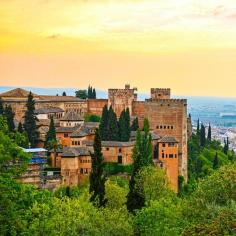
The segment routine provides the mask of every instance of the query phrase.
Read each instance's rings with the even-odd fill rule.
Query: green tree
[[[100,122],[101,121],[101,117],[96,115],[94,115],[86,114],[85,117],[85,122]]]
[[[22,123],[20,122],[19,122],[17,130],[19,133],[23,133],[24,132]]]
[[[6,116],[9,129],[10,132],[13,132],[15,130],[14,117],[15,114],[14,113],[11,106],[9,105],[10,106],[6,106],[4,112],[5,116]]]
[[[88,98],[87,90],[78,90],[74,92],[76,93],[75,94],[77,98],[84,99]]]
[[[122,111],[119,119],[119,135],[120,141],[125,142],[129,141],[130,135],[130,122],[129,109],[128,111],[127,109]]]
[[[92,202],[99,207],[105,206],[107,200],[105,198],[105,186],[106,178],[104,174],[104,160],[102,152],[101,141],[101,139],[100,134],[98,129],[96,129],[95,134],[93,149],[94,149],[94,153],[91,153],[92,163],[92,167],[90,175],[90,184],[89,191],[91,195],[90,201]]]
[[[109,114],[107,105],[106,104],[103,108],[102,115],[99,127],[99,129],[101,137],[102,140],[105,141],[109,140],[108,135],[108,118]]]
[[[140,148],[142,144],[142,139],[141,132],[139,129],[137,132],[135,145],[134,147],[132,156],[133,160],[133,169],[130,180],[129,185],[129,192],[127,196],[127,203],[126,201],[127,208],[129,212],[134,213],[136,209],[141,209],[145,204],[145,200],[144,189],[142,184],[140,184],[140,179],[138,186],[137,183],[137,177],[139,172],[143,166],[141,152],[140,153]]]
[[[96,99],[96,92],[95,88],[93,88],[93,92],[92,93],[93,99]]]
[[[219,162],[218,153],[216,152],[213,162],[213,169],[215,169],[219,168]]]
[[[49,142],[54,141],[56,141],[56,132],[55,128],[54,121],[53,117],[51,117],[50,122],[49,129],[46,135],[45,146],[48,147],[49,143]]]
[[[197,123],[197,135],[201,134],[200,133],[200,120],[198,118]]]
[[[142,143],[140,147],[140,149],[142,160],[143,166],[146,166],[153,165],[152,154],[152,141],[151,134],[149,132],[149,123],[148,119],[145,118],[144,121],[144,131],[141,136],[142,138]]]
[[[26,105],[27,107],[27,109],[25,115],[25,119],[24,128],[28,136],[31,147],[35,147],[37,142],[38,136],[39,134],[37,129],[37,125],[36,123],[38,120],[34,113],[35,109],[35,101],[34,101],[32,93],[30,92],[28,96],[28,100]]]
[[[64,91],[62,94],[62,96],[67,96],[66,92]]]
[[[138,118],[137,116],[133,121],[131,127],[131,131],[137,131],[139,127]]]
[[[203,147],[205,146],[206,142],[206,136],[205,127],[202,123],[201,125],[200,136],[200,146]]]
[[[2,99],[0,97],[0,114],[1,116],[4,112],[4,108]]]
[[[116,114],[113,109],[111,105],[108,112],[108,141],[118,141],[119,139],[119,129],[118,125],[117,118]]]
[[[207,139],[209,141],[211,141],[212,137],[211,130],[211,126],[209,122],[208,132]]]

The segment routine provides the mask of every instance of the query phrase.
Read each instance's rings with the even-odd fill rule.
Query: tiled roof
[[[102,146],[109,147],[127,147],[134,146],[135,142],[133,141],[124,142],[116,141],[102,141]]]
[[[49,108],[43,108],[37,109],[35,110],[35,114],[41,114],[56,113],[63,112],[65,111],[61,108],[57,107],[51,107]]]
[[[57,133],[71,133],[75,131],[75,130],[79,128],[75,126],[76,127],[57,127],[56,130]]]
[[[89,156],[90,154],[89,149],[86,147],[65,147],[63,148],[62,157],[67,158],[65,157],[70,157],[85,156]]]
[[[163,143],[178,143],[178,142],[175,137],[169,136],[165,136],[163,137],[159,140],[158,141],[158,142]]]
[[[71,137],[84,137],[88,135],[94,134],[94,130],[99,126],[99,122],[85,122],[81,127],[73,132],[70,136]]]
[[[0,94],[0,97],[22,97],[26,98],[30,92],[31,91],[28,91],[24,89],[20,88],[15,88],[17,89],[13,89],[11,90]],[[36,94],[32,93],[33,96],[39,96]]]
[[[52,96],[40,95],[39,100],[40,101],[49,101],[64,102],[84,102],[87,100],[82,99],[72,96]]]
[[[60,120],[63,121],[81,121],[85,120],[76,113],[71,111],[71,112],[66,113]]]

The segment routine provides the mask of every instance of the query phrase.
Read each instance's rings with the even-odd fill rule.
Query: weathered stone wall
[[[150,129],[157,133],[158,135],[162,136],[166,136],[166,135],[175,137],[179,143],[179,175],[183,175],[187,182],[187,100],[169,99],[160,99],[153,101],[148,99],[145,103],[145,108],[144,117],[148,118],[150,125]]]
[[[108,99],[88,99],[87,102],[87,112],[88,114],[101,116],[102,114],[103,107],[106,105],[108,105]]]
[[[86,113],[87,111],[87,102],[85,101],[72,102],[52,101],[43,101],[36,99],[35,100],[35,109],[48,108],[53,107],[57,107],[61,108],[67,112],[72,111],[76,112],[78,114],[83,117]],[[9,99],[6,99],[2,98],[4,106],[7,105],[11,105],[12,108],[15,114],[15,119],[18,121],[22,121],[25,114],[26,109],[26,104],[27,100],[18,98],[13,100]]]
[[[132,111],[132,107],[133,101],[136,101],[137,99],[137,94],[135,93],[136,89],[137,88],[131,89],[127,84],[125,88],[126,89],[109,89],[108,92],[108,106],[112,106],[114,110],[118,117],[119,117],[121,113],[124,109],[129,108],[130,112]]]
[[[151,88],[151,98],[154,99],[170,99],[171,94],[171,90],[168,88],[165,89],[161,88]]]

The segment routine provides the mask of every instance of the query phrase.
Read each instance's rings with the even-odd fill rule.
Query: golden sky
[[[137,86],[140,92],[148,92],[151,87],[170,87],[175,95],[236,96],[236,0],[121,0],[0,0],[0,86],[68,87],[77,88],[87,87],[89,83],[99,89],[105,90],[110,87],[123,87],[125,83],[129,83],[133,86]]]

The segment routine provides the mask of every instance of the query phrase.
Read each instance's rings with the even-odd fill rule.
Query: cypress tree
[[[129,141],[130,135],[130,118],[129,109],[127,108],[128,109],[124,109],[121,113],[119,120],[119,140],[123,142],[125,142]]]
[[[93,99],[96,99],[96,91],[94,87],[92,94],[93,94]]]
[[[28,136],[31,147],[35,147],[37,142],[38,134],[36,122],[38,120],[34,113],[35,109],[35,101],[34,101],[32,93],[30,92],[28,96],[28,100],[26,105],[27,107],[27,109],[25,113],[25,119],[24,128]]]
[[[142,132],[138,129],[137,133],[136,138],[135,146],[134,146],[132,158],[133,158],[133,169],[131,177],[129,184],[129,192],[127,196],[127,209],[131,212],[133,213],[136,209],[140,209],[144,207],[145,201],[144,190],[142,184],[137,185],[137,181],[139,171],[144,167],[145,167],[149,166],[153,164],[152,157],[152,151],[151,136],[149,132],[149,123],[147,119],[145,119],[144,122],[144,132]],[[138,181],[140,183],[142,183],[142,181]]]
[[[200,146],[203,147],[204,147],[206,143],[206,138],[205,127],[202,123],[201,125],[200,136]]]
[[[0,115],[4,114],[4,110],[3,103],[2,99],[0,97]]]
[[[102,140],[105,141],[109,140],[108,137],[108,114],[109,114],[107,105],[106,104],[103,108],[102,115],[99,127],[99,129],[101,137]]]
[[[201,134],[200,133],[200,120],[198,118],[197,125],[197,135]]]
[[[119,120],[119,140],[123,142],[127,141],[126,138],[127,140],[126,135],[126,122],[125,124],[126,120],[126,116],[125,111],[124,109],[121,113]]]
[[[139,127],[138,118],[137,116],[133,121],[131,127],[131,131],[137,131]]]
[[[108,112],[108,140],[111,141],[118,141],[119,139],[119,130],[118,126],[117,117],[111,105]]]
[[[14,113],[12,110],[12,108],[9,104],[9,106],[6,106],[4,112],[7,119],[8,127],[9,127],[9,131],[12,132],[15,130],[14,117],[15,114]]]
[[[90,184],[89,191],[91,195],[90,200],[93,204],[98,206],[99,207],[105,206],[106,202],[105,195],[105,186],[106,178],[104,174],[104,160],[102,152],[101,141],[101,139],[100,134],[98,129],[96,129],[95,134],[94,143],[93,147],[94,151],[93,155],[91,152],[92,167],[89,179],[90,180]]]
[[[46,135],[45,146],[48,147],[49,143],[49,142],[56,141],[56,132],[54,124],[54,120],[51,116],[50,122],[49,129]]]
[[[19,122],[17,131],[20,133],[23,133],[24,132],[23,127],[21,122]]]
[[[62,96],[67,96],[65,90],[62,94]]]
[[[152,142],[151,134],[149,132],[150,128],[149,127],[149,123],[147,119],[145,117],[144,122],[144,133],[142,135],[142,144],[140,149],[142,160],[142,165],[145,166],[151,165],[153,164],[152,155],[152,145],[151,140]]]
[[[211,134],[211,126],[209,122],[208,133],[207,137],[208,141],[211,141],[211,137],[212,139]]]
[[[129,141],[130,137],[131,130],[130,127],[130,113],[129,108],[126,108],[125,114],[125,118],[126,132],[126,140]]]
[[[219,162],[218,153],[216,152],[213,162],[213,169],[217,169],[219,166]]]
[[[88,96],[88,100],[89,99],[93,98],[91,96],[91,88],[89,84],[87,92]]]
[[[145,206],[145,199],[144,190],[142,185],[137,185],[137,176],[142,167],[142,159],[141,155],[140,148],[142,144],[141,132],[139,129],[137,132],[135,145],[134,147],[132,156],[133,160],[133,168],[131,178],[129,184],[129,192],[127,196],[127,203],[126,201],[127,208],[129,212],[134,213],[135,210],[140,209]]]

